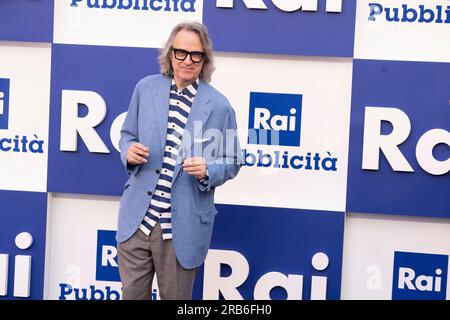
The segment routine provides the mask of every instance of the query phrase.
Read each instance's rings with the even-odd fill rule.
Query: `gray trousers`
[[[122,300],[151,300],[152,283],[156,271],[160,297],[164,300],[191,300],[196,269],[184,269],[177,260],[173,246],[172,240],[162,240],[162,230],[158,222],[148,237],[139,228],[130,239],[118,245],[118,259],[119,271],[122,284]]]

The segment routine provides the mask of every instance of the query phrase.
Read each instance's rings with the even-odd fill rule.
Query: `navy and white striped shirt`
[[[163,233],[163,240],[172,239],[171,208],[171,194],[173,174],[181,141],[194,98],[197,92],[199,82],[198,78],[193,84],[179,91],[173,78],[170,93],[169,109],[167,130],[162,167],[158,181],[150,202],[149,208],[139,228],[147,235],[149,235],[159,220]]]

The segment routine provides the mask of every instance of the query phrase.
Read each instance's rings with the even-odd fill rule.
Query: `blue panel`
[[[448,265],[448,255],[429,254],[404,252],[395,252],[394,261],[392,292],[392,300],[446,300]]]
[[[253,141],[252,135],[249,135],[249,144],[271,145],[277,145],[298,147],[300,144],[302,101],[302,95],[296,94],[265,93],[259,92],[250,92],[250,99],[249,122],[249,131],[251,130],[255,132],[256,141]],[[255,127],[255,117],[257,122]]]
[[[421,136],[430,130],[437,128],[450,131],[450,64],[438,63],[403,62],[356,60],[354,64],[349,163],[347,201],[347,212],[360,212],[426,216],[435,217],[450,217],[450,203],[449,199],[450,183],[449,174],[431,175],[419,166],[416,156],[416,146]],[[380,153],[379,170],[362,170],[362,161],[363,139],[365,110],[366,106],[393,108],[399,109],[407,115],[411,124],[411,132],[407,140],[398,147],[415,172],[403,172],[393,171],[383,152]],[[439,143],[433,150],[434,157],[440,161],[450,158],[450,146]],[[392,130],[392,124],[386,123],[381,129],[381,135],[389,135]]]
[[[113,147],[110,137],[110,130],[113,122],[118,115],[128,110],[129,104],[134,87],[138,81],[146,75],[159,72],[159,66],[157,62],[157,49],[63,45],[53,45],[52,59],[51,100],[49,150],[48,191],[57,192],[110,195],[121,195],[123,186],[126,179],[126,172],[120,160],[118,151]],[[60,152],[61,106],[62,90],[78,90],[93,91],[100,95],[106,103],[107,109],[106,117],[95,129],[110,151],[110,154],[90,153],[83,141],[79,136],[77,152]],[[79,106],[79,117],[85,116],[86,108]]]
[[[275,271],[286,275],[290,274],[303,275],[303,299],[310,299],[312,276],[318,276],[327,277],[327,299],[340,299],[344,214],[339,212],[331,212],[243,206],[219,205],[214,228],[211,249],[239,251],[249,263],[250,271],[247,280],[238,288],[239,292],[245,300],[254,300],[254,290],[256,282],[266,273]],[[312,268],[311,259],[318,252],[324,252],[329,258],[329,266],[321,272]],[[196,279],[193,298],[202,299],[202,288],[204,271],[202,266]],[[271,299],[286,299],[286,292],[282,289],[276,288],[271,291]],[[231,272],[239,272],[223,265],[221,272],[223,277],[229,276]]]
[[[298,55],[353,57],[356,1],[343,1],[342,13],[327,13],[325,9],[326,1],[319,1],[318,12],[308,12],[298,11],[289,13],[279,9],[270,1],[263,1],[269,9],[263,10],[248,9],[242,0],[235,0],[233,9],[223,8],[216,8],[216,1],[204,1],[203,21],[207,27],[212,37],[215,50],[226,51]]]
[[[25,299],[14,296],[15,257],[19,255],[31,256],[31,270],[30,299],[43,299],[45,255],[46,227],[47,193],[4,191],[0,191],[0,255],[9,255],[8,264],[8,288],[6,296],[0,296],[0,299]],[[30,247],[22,249],[16,246],[15,240],[17,235],[23,232],[27,232],[32,236],[33,241]],[[0,270],[0,277],[4,275],[4,270]],[[23,277],[26,275],[17,275]]]
[[[120,277],[118,269],[117,250],[117,243],[115,239],[116,231],[104,230],[97,230],[97,247],[96,270],[96,277],[95,277],[97,281],[120,281]]]
[[[53,38],[53,24],[54,0],[2,0],[0,3],[0,40],[21,41],[44,42],[52,42]]]

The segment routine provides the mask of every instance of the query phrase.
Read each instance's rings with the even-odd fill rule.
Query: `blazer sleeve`
[[[214,188],[223,184],[237,175],[243,163],[243,155],[237,133],[237,129],[236,118],[234,110],[228,102],[226,114],[223,120],[223,126],[221,130],[222,134],[222,142],[220,143],[221,147],[218,153],[216,160],[207,164],[208,178],[202,181],[197,180],[197,184],[201,191],[209,191]]]
[[[139,107],[139,82],[135,87],[129,106],[128,111],[120,132],[120,138],[119,142],[120,152],[120,156],[121,160],[125,167],[128,174],[136,173],[140,165],[132,165],[127,162],[127,151],[131,144],[139,141],[138,121]]]

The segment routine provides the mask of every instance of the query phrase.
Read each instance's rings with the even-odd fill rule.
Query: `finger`
[[[186,166],[182,168],[187,171],[190,170],[195,170],[193,171],[199,170],[203,168],[206,168],[202,165],[193,165],[189,166]]]
[[[187,173],[190,175],[200,179],[201,178],[205,176],[205,174],[203,173],[196,173],[198,172],[194,173],[190,172],[191,173]]]
[[[130,151],[135,154],[139,154],[138,155],[147,157],[149,154],[149,152],[138,148],[137,148],[130,149]]]
[[[145,152],[149,152],[149,151],[148,147],[147,147],[142,144],[138,143],[134,143],[132,146],[132,147],[137,148],[137,149]]]
[[[143,149],[136,149],[138,148],[131,150],[131,152],[135,154],[141,156],[146,157],[150,154],[146,151],[141,150]]]
[[[194,158],[189,158],[184,160],[184,164],[187,165],[197,165],[202,164],[206,162],[204,158],[200,157],[192,157]]]
[[[189,168],[205,167],[206,169],[206,164],[204,163],[183,163],[183,167],[184,169]]]
[[[206,171],[206,167],[202,166],[190,166],[182,169],[185,169],[183,170],[187,172],[200,171]]]
[[[135,159],[129,158],[128,161],[129,164],[134,165],[138,165],[139,164]]]
[[[194,176],[199,175],[205,175],[206,173],[206,172],[202,170],[200,171],[186,171],[187,173],[191,175],[196,175]]]
[[[132,165],[136,165],[140,164],[137,160],[133,159],[129,158],[131,159],[128,159],[128,163]]]
[[[129,158],[136,163],[140,164],[145,163],[148,161],[144,158],[137,155],[131,155]]]

